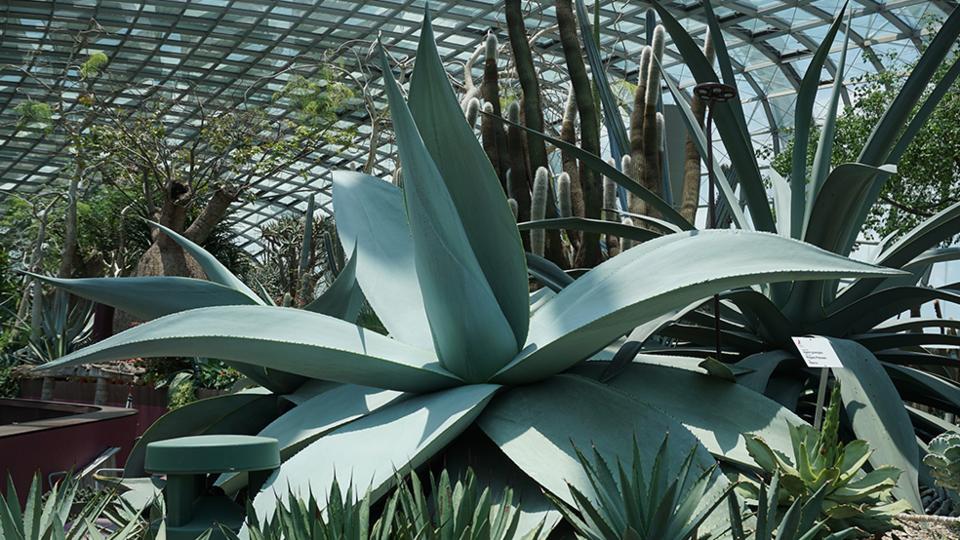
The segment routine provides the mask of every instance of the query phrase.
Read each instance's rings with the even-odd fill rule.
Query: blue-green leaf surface
[[[747,451],[743,434],[761,435],[774,449],[789,454],[792,450],[788,425],[800,425],[806,423],[790,410],[745,386],[709,376],[700,368],[682,368],[676,358],[641,355],[635,361],[606,383],[637,400],[653,406],[682,423],[715,457],[749,467],[755,467],[756,463]],[[605,369],[602,362],[589,362],[577,368],[577,373],[588,373],[597,376]],[[699,359],[689,359],[695,366]]]
[[[564,218],[552,218],[518,223],[517,227],[520,231],[537,229],[558,230],[573,230],[610,235],[633,240],[639,242],[644,242],[663,235],[648,229],[622,223],[596,219],[577,217],[566,217]]]
[[[444,366],[468,382],[483,382],[511,358],[519,348],[514,331],[479,263],[450,192],[425,144],[389,67],[385,51],[381,51],[385,87],[401,162],[404,169],[404,199],[413,240],[414,261],[426,312],[437,354]],[[527,311],[527,300],[525,292],[520,299]],[[517,244],[518,255],[522,257],[522,252]],[[512,249],[507,245],[500,248],[507,250]],[[505,202],[504,210],[509,211]]]
[[[672,234],[647,242],[642,249],[629,250],[605,262],[576,280],[532,315],[528,344],[512,363],[499,372],[495,380],[499,382],[516,383],[532,381],[564,370],[584,359],[635,327],[695,301],[726,290],[758,283],[792,280],[826,279],[847,276],[871,276],[895,274],[896,270],[884,269],[850,260],[805,244],[768,233],[719,230],[707,230]]]
[[[527,275],[521,240],[503,190],[494,169],[471,127],[465,120],[437,50],[429,13],[427,8],[424,18],[409,91],[409,107],[417,128],[459,215],[459,220],[482,271],[504,315],[513,329],[518,347],[525,341],[529,319],[527,311]],[[413,179],[429,189],[429,183],[418,176]]]
[[[426,391],[459,384],[460,380],[440,366],[432,352],[408,346],[374,332],[334,318],[297,309],[260,306],[225,306],[198,309],[170,315],[142,324],[44,365],[40,369],[94,362],[141,357],[205,357],[222,359],[314,378],[407,391]]]
[[[423,348],[433,349],[433,343],[414,263],[413,245],[405,213],[402,192],[390,183],[368,175],[349,171],[334,171],[333,176],[333,204],[338,235],[345,251],[356,252],[350,263],[356,258],[356,278],[367,300],[391,336],[405,343]]]
[[[177,243],[185,251],[195,259],[205,273],[208,280],[239,291],[246,295],[259,305],[263,303],[257,294],[253,291],[211,254],[195,243],[163,225],[147,220],[150,224],[159,229]]]
[[[349,260],[330,286],[316,299],[304,306],[305,310],[326,315],[350,322],[355,322],[362,304],[363,295],[357,283],[356,275],[357,253],[358,246],[354,243],[354,249]]]
[[[259,303],[239,291],[210,281],[181,277],[166,276],[65,279],[26,273],[34,278],[83,298],[114,307],[130,314],[138,319],[147,320],[182,311],[203,307],[233,305],[254,305]]]
[[[830,368],[834,375],[841,382],[841,397],[856,436],[869,442],[873,451],[869,462],[875,467],[892,464],[902,471],[895,490],[896,495],[910,502],[916,512],[924,512],[918,490],[919,450],[909,416],[895,387],[879,361],[867,350],[856,342],[841,339],[829,338],[833,347],[843,364],[843,368]]]
[[[291,493],[305,499],[310,492],[318,500],[324,501],[335,477],[343,486],[353,484],[355,493],[369,491],[374,502],[385,493],[398,472],[402,474],[420,465],[449,443],[472,423],[499,387],[483,384],[464,386],[414,397],[381,409],[338,429],[316,441],[286,462],[272,475],[254,500],[254,508],[261,518],[272,515],[278,500],[286,501]]]

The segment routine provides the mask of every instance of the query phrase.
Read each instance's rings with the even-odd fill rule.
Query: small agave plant
[[[793,461],[771,448],[760,436],[753,436],[748,443],[748,449],[762,468],[772,475],[778,475],[783,503],[789,504],[821,492],[819,512],[819,519],[823,521],[827,530],[838,532],[853,529],[862,533],[877,534],[893,529],[895,516],[910,509],[910,503],[904,500],[893,501],[892,491],[901,472],[894,466],[880,466],[865,474],[860,470],[867,462],[872,452],[867,441],[855,440],[844,444],[838,440],[841,404],[839,383],[833,390],[822,428],[819,432],[808,425],[790,426],[793,445]]]
[[[876,449],[869,460],[874,467],[892,463],[903,471],[895,492],[910,501],[915,511],[923,511],[918,490],[920,455],[916,439],[928,440],[951,428],[941,413],[960,414],[960,384],[937,373],[938,366],[955,365],[957,360],[928,351],[922,347],[960,345],[958,336],[924,330],[956,326],[955,321],[932,318],[891,319],[932,300],[960,303],[960,291],[955,284],[937,288],[921,285],[922,279],[934,263],[960,259],[960,247],[941,247],[960,232],[960,206],[957,202],[898,238],[885,238],[867,260],[877,265],[904,270],[904,274],[878,279],[868,275],[850,280],[822,279],[783,282],[761,287],[734,287],[720,295],[722,360],[732,364],[738,382],[798,412],[812,403],[802,397],[817,386],[816,372],[804,369],[791,337],[812,334],[827,336],[844,364],[831,372],[843,382],[842,400],[847,408],[848,429]],[[812,167],[807,167],[807,150],[822,71],[848,11],[845,5],[812,56],[797,92],[792,169],[786,179],[769,169],[773,206],[753,148],[741,102],[737,99],[712,105],[717,130],[731,161],[729,170],[715,163],[721,203],[720,210],[737,229],[763,231],[803,241],[845,257],[850,255],[887,178],[896,172],[896,163],[940,101],[956,89],[960,61],[956,61],[943,78],[934,83],[934,75],[960,39],[960,10],[955,8],[932,39],[895,99],[869,137],[857,161],[830,167],[843,76],[836,76]],[[682,309],[658,327],[646,327],[630,336],[635,343],[621,352],[624,367],[645,341],[645,352],[700,357],[715,356],[715,337],[711,303]],[[697,83],[719,82],[736,86],[735,71],[710,1],[703,2],[703,14],[713,41],[718,72],[686,29],[662,2],[650,2]],[[692,226],[678,211],[599,158],[563,141],[527,130],[573,154],[586,165],[612,179],[657,211],[661,219],[642,218],[659,230],[688,230]],[[706,138],[681,91],[670,77],[663,77],[702,156],[707,155]],[[558,291],[571,280],[543,261],[532,261],[540,280]],[[592,231],[639,239],[657,237],[658,233],[617,223]],[[672,340],[671,349],[659,350],[650,336]],[[612,104],[604,117],[615,124],[622,114]],[[846,56],[845,39],[836,71],[843,74]],[[918,403],[941,414],[930,414],[907,403]],[[608,127],[611,145],[617,145],[616,131]]]
[[[752,467],[741,433],[758,432],[785,447],[787,425],[803,421],[763,395],[706,376],[676,360],[642,366],[617,380],[617,388],[596,382],[586,361],[637,326],[653,324],[717,292],[768,282],[889,276],[899,272],[860,263],[775,234],[736,231],[687,231],[658,238],[599,265],[549,299],[529,295],[527,268],[518,230],[495,172],[464,118],[440,61],[427,15],[406,101],[383,54],[382,67],[404,178],[402,191],[388,182],[356,172],[335,172],[333,198],[338,232],[361,290],[390,335],[382,335],[337,318],[305,310],[264,305],[246,286],[196,249],[210,281],[142,278],[56,282],[74,292],[127,309],[156,304],[169,313],[50,363],[48,367],[139,357],[204,356],[240,364],[263,388],[193,403],[163,417],[144,437],[147,441],[194,433],[257,433],[279,439],[283,463],[253,500],[259,519],[269,519],[281,501],[293,496],[326,500],[333,478],[351,478],[353,485],[368,486],[374,502],[395,484],[395,473],[418,467],[469,432],[497,449],[483,458],[495,460],[503,485],[540,487],[568,504],[575,505],[568,483],[590,498],[597,496],[577,461],[574,447],[593,444],[606,460],[626,459],[634,453],[629,433],[670,433],[672,448],[694,448],[691,471],[707,471],[716,464],[710,453]],[[560,519],[536,487],[524,491],[518,535],[544,524],[543,535]],[[640,455],[649,461],[657,452],[657,443],[638,437]],[[676,470],[688,455],[672,449],[668,464]],[[244,479],[233,475],[219,480],[230,491]],[[728,481],[715,472],[710,489],[723,489]],[[676,388],[699,388],[701,393],[679,396]],[[127,468],[130,474],[142,473],[142,461]],[[736,409],[738,414],[714,414],[723,407]],[[532,299],[544,300],[533,310]]]

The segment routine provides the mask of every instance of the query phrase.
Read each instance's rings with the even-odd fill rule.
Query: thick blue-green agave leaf
[[[333,176],[333,204],[338,234],[345,251],[356,252],[356,278],[367,300],[391,336],[407,344],[430,349],[434,347],[415,268],[413,244],[408,225],[401,191],[390,183],[365,174],[347,171],[334,171]]]
[[[804,219],[808,212],[806,208],[807,198],[806,192],[808,179],[807,172],[807,159],[808,143],[813,117],[813,107],[818,94],[823,66],[832,47],[834,40],[843,20],[843,15],[847,7],[845,2],[811,59],[798,89],[794,114],[794,144],[791,163],[790,181],[791,189],[791,214],[790,233],[791,237],[799,239],[803,237]],[[837,78],[842,78],[842,74],[837,74]]]
[[[318,297],[303,307],[305,310],[326,315],[350,322],[355,322],[363,301],[363,295],[357,283],[356,272],[358,246],[355,244],[349,260],[330,286]]]
[[[960,292],[949,289],[938,289],[922,287],[893,287],[875,292],[832,312],[824,319],[815,323],[812,327],[813,331],[829,335],[842,335],[867,332],[876,325],[916,306],[934,300],[942,300],[960,304]]]
[[[605,382],[636,400],[653,406],[682,423],[716,458],[755,468],[756,463],[746,450],[744,434],[760,435],[776,450],[789,454],[792,448],[788,425],[801,425],[806,423],[791,411],[749,388],[707,375],[701,368],[681,368],[675,357],[660,357],[642,354],[615,377]],[[588,362],[576,369],[577,373],[598,376],[604,368],[603,362]],[[700,359],[689,359],[694,366]]]
[[[716,463],[710,454],[684,426],[660,410],[631,398],[619,391],[588,378],[574,375],[557,375],[536,384],[513,388],[493,401],[478,419],[479,426],[522,471],[556,497],[571,505],[575,504],[568,487],[568,483],[591,498],[596,495],[576,455],[576,448],[586,453],[594,449],[613,467],[619,459],[627,468],[632,462],[633,442],[636,437],[642,462],[649,468],[665,436],[669,436],[666,467],[677,471],[684,459],[694,450],[694,471],[705,471]],[[714,489],[723,488],[728,482],[720,474],[714,478]]]
[[[421,137],[459,214],[460,222],[483,273],[504,315],[513,329],[518,347],[524,343],[529,323],[527,300],[528,284],[521,240],[503,190],[494,169],[471,127],[465,120],[437,50],[428,8],[425,13],[409,90],[409,107]],[[413,181],[422,181],[418,176]]]
[[[532,277],[553,291],[559,291],[574,281],[572,277],[551,261],[547,259],[528,252],[526,254],[528,271]]]
[[[157,228],[177,243],[185,251],[195,259],[205,273],[208,280],[241,292],[249,297],[257,304],[264,304],[258,295],[253,291],[211,254],[195,243],[163,225],[147,220],[150,224]]]
[[[631,329],[670,311],[728,289],[753,285],[759,282],[792,281],[858,276],[890,275],[898,272],[853,261],[802,243],[771,234],[739,231],[710,230],[671,234],[648,242],[640,249],[629,250],[603,263],[578,279],[559,293],[532,316],[528,344],[515,360],[497,374],[496,382],[519,383],[540,379],[551,373],[560,372],[588,357]],[[644,279],[638,283],[636,275],[643,275]]]
[[[849,339],[856,341],[869,350],[874,351],[881,351],[892,349],[918,347],[928,345],[937,345],[952,348],[960,345],[960,336],[938,333],[914,332],[895,332],[888,333],[873,332],[865,334],[851,335]],[[960,360],[951,359],[950,364],[960,367]]]
[[[752,219],[757,230],[773,232],[775,228],[766,192],[753,149],[752,144],[738,100],[714,105],[713,113],[718,132],[729,154],[733,167],[737,171]],[[660,2],[653,0],[651,4],[660,16],[662,24],[670,35],[689,69],[699,83],[718,81],[718,77],[700,48],[688,33],[685,27]],[[722,38],[721,34],[715,32],[713,37],[715,44]],[[718,62],[722,61],[718,53]]]
[[[422,464],[466,429],[483,409],[499,387],[495,385],[480,384],[463,386],[410,398],[383,408],[337,429],[316,441],[284,463],[271,476],[253,503],[258,516],[263,519],[272,515],[279,500],[286,501],[291,494],[305,499],[310,492],[318,500],[327,500],[334,477],[344,485],[352,484],[357,494],[368,490],[373,500],[379,499],[392,484],[396,473],[404,473]]]
[[[133,477],[145,476],[144,463],[146,447],[151,442],[186,436],[201,434],[226,416],[253,403],[266,401],[275,402],[276,396],[253,393],[235,393],[198,400],[166,413],[154,422],[137,441],[127,458],[124,469],[124,476],[128,478]]]
[[[960,320],[920,317],[915,318],[894,319],[878,324],[873,327],[872,331],[887,332],[897,332],[913,330],[921,330],[927,328],[947,328],[960,329]]]
[[[737,362],[735,366],[747,371],[736,376],[737,383],[756,392],[766,395],[767,386],[774,371],[785,361],[796,361],[795,353],[782,350],[773,350],[751,355]]]
[[[44,365],[40,369],[94,362],[139,357],[163,357],[196,356],[222,359],[309,377],[346,383],[363,384],[404,391],[428,391],[460,384],[461,380],[440,366],[432,352],[412,347],[376,333],[334,318],[297,309],[260,306],[224,306],[197,309],[170,315],[142,324]]]
[[[26,273],[34,278],[89,300],[114,307],[130,314],[138,319],[148,320],[174,313],[203,307],[230,305],[258,305],[256,301],[239,291],[210,281],[181,277],[165,276],[65,279]]]
[[[817,146],[807,188],[807,199],[803,226],[805,231],[809,222],[811,210],[819,192],[829,173],[830,165],[833,152],[836,127],[837,113],[841,96],[845,89],[844,84],[844,78],[853,11],[848,12],[847,20],[840,57],[836,67],[829,105],[825,113],[824,123]]]
[[[633,240],[639,242],[644,242],[663,235],[648,229],[612,221],[578,217],[566,217],[564,218],[551,218],[518,223],[517,227],[520,231],[537,229],[558,230],[573,230],[610,235]]]
[[[905,366],[898,366],[885,363],[884,367],[891,378],[896,384],[902,398],[936,407],[942,410],[956,414],[960,414],[960,386],[955,382],[933,374],[918,369]]]
[[[848,418],[857,437],[868,441],[873,451],[869,460],[873,466],[892,465],[903,471],[894,490],[897,496],[910,502],[916,512],[923,512],[918,485],[919,453],[915,435],[909,417],[895,386],[887,375],[881,363],[865,348],[853,341],[830,338],[831,344],[842,362],[843,368],[830,368],[834,375],[841,382],[841,396]]]
[[[425,144],[390,69],[385,51],[380,51],[386,91],[404,175],[404,197],[413,243],[414,260],[427,317],[438,357],[445,367],[468,382],[483,382],[512,357],[519,348],[514,331],[481,267],[447,186]],[[526,310],[527,299],[525,295],[522,299]]]

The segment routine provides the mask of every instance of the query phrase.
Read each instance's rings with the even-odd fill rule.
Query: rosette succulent
[[[335,476],[380,498],[392,487],[396,474],[419,466],[442,452],[478,470],[478,479],[508,483],[521,497],[520,535],[545,522],[545,533],[560,519],[539,488],[573,506],[569,483],[589,498],[595,495],[573,449],[592,446],[608,461],[633,455],[631,432],[637,434],[639,456],[652,459],[665,432],[670,434],[669,466],[678,469],[692,447],[691,474],[714,467],[716,457],[754,467],[741,433],[760,433],[777,448],[789,449],[788,425],[803,420],[759,393],[707,376],[681,359],[648,358],[624,371],[611,386],[594,378],[605,362],[588,362],[596,353],[636,327],[655,329],[663,320],[717,292],[768,282],[891,276],[898,272],[854,261],[789,238],[759,232],[690,230],[657,238],[599,265],[553,296],[529,292],[528,272],[518,230],[495,172],[463,116],[439,58],[427,16],[406,101],[383,53],[382,68],[404,178],[402,190],[383,180],[355,172],[334,172],[333,202],[338,232],[361,290],[389,333],[382,335],[337,318],[305,310],[263,305],[249,289],[212,260],[201,260],[210,281],[144,278],[57,282],[75,292],[128,309],[155,303],[169,313],[50,363],[47,367],[139,357],[205,356],[241,365],[263,388],[196,402],[162,417],[144,436],[145,441],[193,433],[257,433],[279,439],[284,462],[255,497],[253,505],[261,519],[269,519],[279,501],[291,496],[326,500]],[[219,481],[230,492],[242,484],[242,477],[226,476]],[[711,486],[722,490],[727,480],[714,472]],[[477,459],[490,465],[481,476]],[[190,301],[177,298],[188,290]]]

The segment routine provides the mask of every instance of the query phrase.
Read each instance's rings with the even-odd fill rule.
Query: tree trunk
[[[680,213],[691,223],[695,223],[696,212],[699,205],[699,201],[701,182],[701,158],[691,134],[688,135],[685,145],[685,153],[684,172],[682,188]],[[703,129],[705,113],[705,105],[695,95],[691,101],[691,109],[699,125]],[[706,36],[703,50],[708,62],[712,65],[714,61],[715,52],[709,31]],[[707,156],[703,156],[704,161]]]
[[[581,52],[581,48],[577,33],[577,27],[570,0],[556,0],[556,13],[561,43],[568,70],[570,75],[581,126],[581,143],[584,151],[600,156],[599,123],[596,109],[594,104],[591,86]],[[599,176],[589,168],[581,167],[580,176],[584,197],[585,213],[587,217],[600,219],[602,209],[602,185]],[[584,267],[594,267],[603,261],[599,241],[599,233],[584,233],[581,248],[577,254],[575,266]]]

